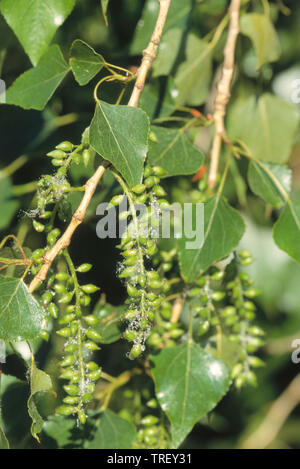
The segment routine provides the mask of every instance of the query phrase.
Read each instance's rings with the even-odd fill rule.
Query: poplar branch
[[[85,192],[82,200],[65,232],[58,240],[51,249],[44,254],[42,267],[30,283],[29,288],[30,293],[34,292],[41,282],[45,280],[50,267],[54,260],[62,250],[69,246],[73,234],[76,229],[82,222],[85,216],[89,204],[98,184],[109,164],[107,161],[99,166],[93,176],[85,183]],[[137,73],[137,79],[127,106],[137,107],[139,102],[140,96],[143,89],[147,75],[155,58],[166,20],[171,0],[159,0],[160,8],[155,28],[148,46],[144,51],[141,65]]]
[[[224,59],[221,73],[221,77],[217,86],[217,95],[215,100],[214,109],[215,134],[212,146],[210,170],[208,178],[208,185],[212,188],[216,185],[218,169],[222,142],[225,135],[225,129],[224,120],[226,112],[226,107],[230,97],[230,90],[234,69],[234,60],[236,43],[239,32],[239,15],[241,3],[241,0],[232,0],[229,9],[229,27],[227,39],[224,51]]]
[[[152,64],[155,59],[157,54],[157,50],[159,45],[166,20],[171,1],[172,0],[158,0],[160,5],[159,13],[153,34],[149,43],[147,47],[143,52],[143,58],[140,66],[137,72],[137,77],[130,99],[128,103],[129,106],[137,107],[140,97],[142,91],[145,85],[145,81]]]

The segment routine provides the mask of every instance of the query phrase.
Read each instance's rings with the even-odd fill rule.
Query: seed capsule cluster
[[[163,273],[145,267],[145,261],[149,262],[157,251],[156,233],[159,228],[161,210],[168,209],[169,203],[163,198],[167,195],[160,183],[160,179],[166,172],[160,167],[154,167],[146,166],[144,174],[144,181],[129,190],[121,180],[119,180],[124,190],[124,194],[113,198],[110,202],[111,206],[119,205],[126,194],[129,205],[128,211],[120,213],[121,217],[132,217],[130,222],[122,237],[119,247],[123,260],[120,266],[119,278],[124,279],[128,295],[128,309],[123,318],[127,323],[127,327],[124,333],[124,338],[133,343],[129,356],[130,360],[136,358],[145,350],[145,342],[149,334],[154,316],[154,311],[160,306],[164,294],[169,288],[168,282],[164,278]],[[141,216],[137,217],[137,204],[146,204],[146,209]]]
[[[102,337],[94,327],[98,324],[98,319],[93,315],[82,315],[82,307],[88,306],[91,300],[90,295],[99,290],[99,288],[92,284],[79,285],[72,275],[65,272],[60,272],[55,275],[55,283],[53,287],[58,297],[58,304],[65,305],[64,314],[59,318],[59,323],[62,327],[57,332],[58,335],[66,339],[64,347],[64,355],[62,360],[59,364],[61,367],[61,379],[69,381],[63,386],[67,396],[63,399],[64,405],[57,409],[57,413],[61,415],[66,415],[77,414],[80,422],[85,424],[86,418],[83,407],[92,400],[92,394],[95,388],[95,382],[101,377],[101,370],[97,364],[93,361],[87,360],[92,352],[99,349],[98,344]],[[75,270],[80,273],[88,272],[92,266],[89,264],[83,264]],[[53,304],[49,303],[49,310]]]
[[[247,383],[254,385],[257,378],[251,368],[263,367],[263,362],[257,357],[253,355],[264,343],[262,338],[264,334],[262,329],[252,324],[255,318],[256,305],[252,301],[260,292],[252,286],[253,281],[246,272],[236,272],[233,278],[227,281],[225,272],[214,268],[210,273],[198,279],[188,293],[192,309],[193,316],[200,319],[197,334],[200,339],[212,333],[214,328],[218,328],[221,333],[225,332],[231,342],[238,345],[239,351],[239,360],[232,370],[232,375],[236,387],[240,388]],[[242,250],[235,259],[243,266],[248,265],[252,262],[252,256],[248,251]]]

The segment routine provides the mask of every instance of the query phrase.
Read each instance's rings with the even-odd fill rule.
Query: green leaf
[[[168,76],[170,74],[178,55],[183,33],[181,29],[171,29],[163,35],[161,40],[157,57],[153,63],[152,70],[153,68],[153,77],[156,77],[164,75]]]
[[[177,104],[187,104],[193,106],[201,105],[205,100],[209,91],[212,68],[212,47],[205,41],[200,39],[193,34],[189,34],[186,43],[186,57],[185,61],[181,63],[175,76],[175,84],[179,92],[177,100]]]
[[[280,207],[286,202],[279,188],[280,186],[284,189],[286,193],[289,193],[291,189],[291,179],[292,177],[291,170],[285,166],[266,162],[262,166],[253,161],[249,164],[248,175],[248,180],[252,192],[260,197],[267,203],[274,207]],[[278,184],[275,183],[277,179]]]
[[[33,65],[37,64],[40,58],[46,51],[57,29],[65,20],[72,10],[75,4],[75,0],[17,0],[1,0],[0,5],[0,10],[9,25],[13,30],[30,58]]]
[[[111,162],[118,171],[122,174],[129,186],[133,186],[141,182],[142,178],[144,161],[147,153],[148,146],[148,141],[149,123],[147,115],[140,109],[132,107],[116,105],[112,105],[102,101],[97,103],[95,114],[91,123],[90,132],[90,142],[92,147],[105,159]]]
[[[261,96],[257,101],[254,95],[243,101],[239,100],[232,106],[229,115],[227,130],[229,136],[242,140],[247,146],[255,158],[259,160],[282,164],[286,162],[289,158],[299,124],[299,113],[296,106],[283,100],[276,96],[266,93]]]
[[[178,448],[198,420],[213,409],[228,390],[230,382],[230,374],[226,365],[220,361],[208,354],[198,345],[194,343],[188,342],[172,348],[167,348],[163,350],[157,355],[149,357],[154,364],[152,371],[155,383],[156,395],[163,410],[171,421],[172,437],[174,446]]]
[[[256,13],[244,14],[240,19],[240,32],[250,38],[252,42],[256,52],[258,63],[258,70],[264,64],[268,62],[273,62],[279,59],[280,53],[280,45],[276,31],[268,15]]]
[[[139,104],[140,108],[144,110],[149,117],[151,121],[156,118],[166,117],[171,115],[175,111],[176,105],[175,100],[178,94],[178,92],[174,84],[172,77],[169,77],[168,79],[164,78],[152,80],[151,83],[146,85],[140,98]]]
[[[28,412],[32,420],[31,431],[32,436],[38,441],[39,441],[38,435],[42,430],[44,422],[38,410],[35,399],[37,393],[48,392],[52,390],[52,382],[50,376],[43,371],[38,369],[35,364],[33,357],[32,358],[32,364],[30,374],[30,396],[28,400]]]
[[[180,129],[173,129],[156,126],[152,126],[151,130],[153,131],[157,139],[157,142],[151,142],[148,156],[148,160],[151,165],[159,165],[167,171],[167,177],[170,176],[192,174],[196,172],[203,163],[204,157],[202,153],[194,147],[184,132],[184,127]]]
[[[45,106],[69,70],[68,66],[63,57],[60,48],[56,45],[52,45],[41,59],[37,66],[27,71],[19,77],[16,80],[8,90],[6,97],[6,103],[16,105],[26,109],[31,109],[42,110]]]
[[[279,248],[287,253],[291,257],[299,263],[300,263],[300,203],[297,204],[292,201],[289,201],[282,212],[279,218],[276,222],[274,226],[273,232],[273,236],[274,240]]]
[[[80,40],[75,40],[72,45],[70,53],[70,65],[76,80],[81,86],[85,85],[103,68],[105,61],[103,57],[99,54],[94,51],[94,49],[84,42]]]
[[[4,174],[4,173],[0,171],[0,203],[1,209],[0,226],[0,230],[4,229],[9,225],[19,206],[19,202],[15,200],[11,200],[12,192],[12,188],[11,179]]]
[[[0,426],[0,450],[7,449],[9,449],[9,443],[3,431]]]
[[[181,273],[183,277],[186,281],[192,281],[204,272],[209,266],[227,256],[236,248],[244,233],[245,229],[245,225],[242,217],[235,209],[230,206],[224,198],[217,194],[204,203],[204,240],[201,248],[197,249],[186,249],[186,242],[189,241],[184,237],[178,240],[179,250],[179,258]]]
[[[141,18],[138,22],[130,49],[131,55],[136,55],[141,54],[143,50],[147,47],[150,38],[153,32],[158,15],[159,9],[159,2],[156,0],[147,0],[144,7]],[[178,28],[183,31],[187,23],[192,6],[192,0],[184,0],[182,1],[171,1],[162,39],[169,29]]]
[[[105,23],[108,27],[108,20],[107,13],[109,2],[109,0],[101,0],[101,4],[103,16],[105,21]]]
[[[101,299],[95,307],[93,314],[97,317],[100,322],[99,325],[93,327],[101,334],[102,338],[101,343],[107,344],[115,342],[120,339],[122,333],[121,330],[121,318],[125,311],[125,305],[115,306],[108,304],[102,304]]]
[[[74,417],[66,417],[56,416],[52,417],[44,424],[42,436],[42,440],[43,446],[50,448],[66,448],[105,449],[130,449],[137,438],[135,427],[129,422],[121,418],[109,410],[107,410],[100,414],[89,411],[86,425],[82,428],[78,428]]]
[[[136,441],[137,437],[136,431],[133,424],[121,418],[109,410],[107,410],[100,415],[97,424],[97,429],[91,441],[86,445],[87,449],[127,449],[132,448],[133,443]]]
[[[42,331],[43,315],[41,308],[33,296],[29,292],[22,279],[13,278],[0,276],[0,339],[7,341],[19,341],[33,339],[38,337]]]

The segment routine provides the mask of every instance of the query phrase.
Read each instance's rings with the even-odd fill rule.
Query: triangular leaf
[[[177,100],[178,104],[187,104],[193,106],[202,104],[206,99],[209,89],[211,76],[212,62],[212,47],[205,41],[200,39],[193,34],[189,34],[186,43],[186,57],[185,61],[181,63],[175,77],[175,84],[179,92]]]
[[[59,26],[63,23],[72,10],[75,4],[75,0],[17,0],[1,0],[0,5],[0,9],[7,22],[14,32],[20,41],[26,52],[30,58],[33,65],[37,64],[41,56],[46,52],[47,48]]]
[[[35,364],[33,357],[32,359],[32,364],[30,374],[30,396],[28,400],[28,413],[32,419],[31,432],[32,436],[39,441],[38,435],[41,431],[43,427],[44,422],[38,410],[35,400],[36,394],[42,392],[48,392],[52,390],[52,382],[50,376],[43,371],[38,369]]]
[[[105,62],[104,58],[99,54],[94,51],[94,49],[84,42],[80,40],[75,40],[72,45],[70,53],[70,65],[76,80],[81,86],[85,85],[102,69]]]
[[[280,46],[276,31],[269,17],[264,14],[254,13],[250,13],[242,16],[240,20],[240,29],[241,33],[249,37],[252,42],[256,52],[258,63],[257,68],[260,68],[264,63],[271,62],[278,60],[280,53]]]
[[[280,249],[284,251],[295,260],[300,264],[300,205],[293,202],[289,201],[282,212],[279,218],[276,222],[274,226],[273,232],[273,236],[274,240]]]
[[[68,66],[63,57],[60,48],[56,45],[52,45],[40,61],[36,67],[32,68],[17,78],[7,92],[6,99],[6,104],[13,104],[21,107],[25,109],[31,109],[42,110],[45,106],[69,70]]]
[[[175,111],[176,105],[175,100],[178,94],[178,92],[174,84],[172,77],[167,78],[166,80],[164,76],[162,79],[151,80],[151,83],[147,84],[144,89],[141,95],[139,103],[140,108],[144,110],[147,114],[151,120],[160,117],[165,117],[171,115]]]
[[[151,129],[154,133],[158,142],[151,142],[148,157],[149,164],[158,165],[167,171],[167,176],[191,174],[195,173],[203,163],[204,157],[202,153],[194,147],[187,137],[183,129],[173,129],[155,126]]]
[[[221,399],[229,388],[230,380],[230,375],[229,370],[226,365],[204,351],[199,345],[188,342],[175,347],[163,349],[158,355],[149,357],[154,364],[152,371],[155,383],[156,395],[163,410],[167,415],[171,423],[173,444],[176,448],[182,443],[185,438],[199,419],[212,410]]]
[[[226,202],[223,198],[218,195],[213,195],[204,205],[204,240],[201,248],[197,249],[186,249],[186,242],[189,241],[184,237],[178,240],[179,248],[179,258],[181,273],[184,279],[188,281],[192,281],[204,272],[210,266],[214,263],[227,256],[236,248],[244,233],[245,229],[245,225],[243,219],[239,213]]]
[[[1,230],[7,227],[11,221],[12,218],[16,212],[19,206],[18,200],[11,200],[12,190],[12,186],[11,179],[2,172],[0,170],[0,201],[1,209],[0,226],[0,230]]]
[[[278,186],[275,182],[274,179],[278,181],[279,185],[284,189],[286,193],[289,193],[291,189],[291,170],[285,166],[265,162],[262,166],[253,161],[249,164],[248,175],[248,179],[250,187],[253,193],[261,197],[264,201],[272,206],[277,207],[281,206],[286,202]]]
[[[108,21],[107,12],[108,8],[109,0],[101,0],[101,4],[103,16],[106,24],[108,27]]]
[[[137,437],[136,431],[134,425],[126,420],[118,416],[109,410],[107,410],[101,414],[97,424],[97,429],[93,436],[93,439],[87,443],[86,448],[89,449],[125,449],[132,448],[133,443],[136,441]]]
[[[19,341],[33,339],[38,337],[42,331],[43,315],[41,308],[33,296],[29,292],[24,282],[20,279],[0,276],[0,339],[7,341]]]
[[[227,130],[229,136],[237,138],[243,141],[256,159],[281,164],[287,162],[294,142],[299,122],[299,113],[296,106],[283,100],[276,96],[266,93],[257,100],[254,95],[243,101],[238,100],[230,109]]]
[[[112,105],[102,101],[97,103],[95,114],[92,121],[90,129],[90,142],[92,147],[105,159],[111,162],[122,175],[125,179],[129,186],[133,186],[141,182],[143,171],[144,162],[147,152],[148,144],[149,121],[145,112],[140,109],[128,106]]]

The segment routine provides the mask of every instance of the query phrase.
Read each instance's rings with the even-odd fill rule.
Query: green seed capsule
[[[111,206],[118,206],[122,201],[124,197],[124,194],[120,195],[117,195],[112,198],[109,204]]]
[[[222,317],[228,317],[233,316],[235,315],[237,311],[235,307],[233,306],[228,306],[224,308],[221,314]]]
[[[149,327],[149,324],[147,319],[143,318],[142,320],[141,318],[140,325],[140,329],[145,330]]]
[[[88,150],[90,149],[85,149],[84,151],[83,149],[82,156],[83,162],[85,167],[87,168],[90,161],[91,155],[90,151]]]
[[[134,359],[138,357],[142,353],[142,349],[140,344],[136,344],[131,348],[130,355],[129,354],[130,358],[130,359]]]
[[[137,263],[138,261],[138,257],[136,256],[131,256],[133,257],[129,257],[124,260],[124,265],[129,266],[131,266]]]
[[[169,209],[170,207],[170,206],[169,202],[165,199],[160,199],[158,202],[159,207],[162,209]]]
[[[250,253],[248,250],[242,249],[244,250],[240,250],[238,253],[239,256],[244,259],[250,257],[252,257],[251,251]]]
[[[84,412],[83,411],[79,411],[78,414],[78,418],[81,424],[84,425],[86,422],[87,418]]]
[[[71,415],[76,411],[75,407],[67,406],[67,405],[65,406],[61,406],[55,410],[58,415],[67,416]]]
[[[223,300],[225,296],[225,292],[220,291],[216,291],[212,293],[211,296],[214,301],[219,301]]]
[[[66,157],[68,155],[62,150],[57,149],[52,151],[48,153],[47,152],[47,156],[51,157],[52,158],[56,158],[54,159],[60,160]]]
[[[66,338],[71,336],[71,332],[70,328],[63,328],[59,330],[56,333],[61,336]]]
[[[86,323],[91,326],[95,325],[99,323],[99,321],[95,315],[87,315],[89,316],[84,316],[83,318]]]
[[[62,324],[63,325],[71,322],[76,316],[74,313],[69,313],[67,314],[66,314],[60,319],[59,324]]]
[[[150,288],[156,289],[160,289],[163,285],[163,282],[160,280],[150,280],[149,283]]]
[[[141,275],[138,276],[138,282],[139,284],[142,288],[145,287],[146,283],[146,278],[145,276],[141,274]]]
[[[132,191],[136,194],[140,195],[141,194],[145,191],[146,187],[144,184],[139,184],[135,186],[132,189]]]
[[[54,287],[54,291],[55,289],[56,293],[61,294],[65,294],[67,291],[66,287],[64,285],[60,284],[55,284]]]
[[[149,188],[150,188],[155,184],[155,180],[153,176],[150,176],[146,178],[144,182],[146,187]]]
[[[36,261],[40,259],[42,262],[42,258],[44,254],[44,250],[42,249],[36,249],[32,254],[32,259],[34,259]]]
[[[48,341],[50,336],[48,332],[46,331],[42,331],[40,335],[41,337],[44,341]]]
[[[70,303],[73,297],[73,292],[69,292],[69,293],[64,294],[59,301],[59,303],[64,304]]]
[[[72,161],[77,165],[79,165],[81,162],[81,154],[79,153],[75,153],[72,158]]]
[[[133,330],[128,329],[124,332],[123,336],[125,340],[126,339],[128,341],[133,341],[135,340],[137,336],[137,332]]]
[[[43,306],[46,306],[51,302],[52,298],[52,294],[49,291],[45,292],[42,296],[42,298]]]
[[[124,278],[131,277],[135,274],[137,270],[136,266],[131,266],[126,268],[119,274],[119,278]]]
[[[254,288],[249,288],[251,289],[246,290],[244,294],[245,294],[245,296],[249,298],[253,298],[257,297],[260,293],[260,291]]]
[[[169,334],[172,339],[176,339],[180,337],[181,337],[184,332],[182,329],[177,328],[172,330],[169,333]]]
[[[91,298],[89,296],[85,295],[80,299],[80,303],[83,307],[84,305],[85,307],[89,305],[91,301]]]
[[[224,277],[224,271],[219,271],[215,272],[214,274],[212,274],[211,278],[216,281],[219,281],[223,279]]]
[[[53,303],[51,303],[48,305],[48,309],[51,316],[55,319],[58,317],[58,310],[57,306]]]
[[[235,385],[238,390],[242,388],[246,381],[246,379],[244,375],[242,375],[238,376],[235,380]]]
[[[146,167],[145,165],[144,172],[144,178],[146,178],[152,175],[152,169],[148,164]]]
[[[65,352],[70,353],[74,353],[77,349],[77,345],[75,344],[66,344],[64,348]]]
[[[140,295],[138,294],[140,294],[138,289],[132,285],[130,284],[128,284],[127,287],[127,292],[130,297],[136,297]]]
[[[99,368],[98,370],[92,371],[87,375],[89,379],[93,381],[97,381],[101,376],[101,371]]]
[[[127,250],[123,251],[122,256],[126,257],[127,258],[131,257],[136,256],[137,252],[137,250],[135,249],[129,249],[131,250]]]
[[[92,341],[85,341],[87,342],[83,342],[85,343],[83,344],[86,349],[91,351],[98,350],[99,350],[99,346],[95,343]]]
[[[248,359],[249,364],[254,368],[257,368],[265,366],[265,364],[259,357],[253,356],[249,356]]]
[[[201,336],[207,333],[210,327],[210,324],[208,320],[207,320],[203,322],[202,322],[199,327],[197,333],[198,331],[198,335]]]
[[[147,407],[154,409],[158,407],[158,405],[157,400],[153,398],[153,399],[150,400],[146,403]]]
[[[69,279],[69,274],[65,272],[60,272],[55,275],[56,280],[63,282]]]
[[[188,295],[191,297],[197,297],[201,295],[202,290],[199,288],[193,288],[189,291]]]
[[[235,364],[232,369],[231,374],[231,375],[233,379],[240,375],[240,374],[243,370],[243,368],[242,364],[238,363],[239,364]]]
[[[101,341],[102,337],[101,336],[96,330],[92,329],[88,329],[86,332],[86,336],[90,339],[96,342],[99,341]]]
[[[141,420],[141,424],[145,426],[151,426],[155,425],[159,421],[158,417],[151,415],[147,415]]]
[[[90,403],[88,402],[92,401],[93,397],[91,394],[87,393],[83,395],[82,398],[83,403]]]
[[[80,273],[85,273],[90,271],[92,267],[92,264],[86,263],[82,264],[75,270]]]
[[[94,371],[99,369],[99,367],[97,363],[93,361],[90,361],[86,366],[89,371]]]
[[[65,162],[61,159],[52,159],[51,164],[56,167],[62,166],[64,163]]]
[[[89,284],[81,286],[81,288],[85,293],[90,294],[94,293],[99,290],[99,287],[96,286],[92,284]]]
[[[56,150],[61,150],[67,152],[71,151],[73,148],[73,144],[71,142],[67,141],[64,141],[62,142],[54,148],[58,149]]]
[[[159,166],[154,166],[153,168],[152,166],[152,171],[155,176],[161,177],[166,175],[167,173],[168,172],[161,167]]]
[[[65,370],[60,376],[61,380],[62,379],[70,380],[77,376],[79,376],[77,372],[73,370],[69,369],[67,370]]]
[[[66,404],[72,405],[76,405],[79,399],[79,397],[73,396],[65,396],[67,397],[63,398],[63,402]]]
[[[264,336],[265,334],[265,333],[262,329],[257,326],[251,326],[249,329],[249,333],[253,335],[260,336]]]
[[[67,367],[73,365],[76,361],[76,356],[74,355],[68,355],[58,364],[62,367]]]
[[[248,266],[252,264],[253,262],[253,258],[251,257],[247,258],[241,260],[241,265],[244,266]]]
[[[145,204],[149,196],[147,193],[145,193],[143,194],[138,197],[137,197],[135,202],[138,204]]]
[[[89,383],[86,387],[86,388],[89,394],[90,393],[94,393],[95,389],[95,384],[93,383]]]
[[[45,228],[45,226],[44,225],[40,223],[35,220],[33,220],[33,225],[34,229],[38,232],[43,232]]]
[[[75,396],[79,395],[80,389],[79,391],[79,387],[73,384],[67,384],[69,385],[64,385],[63,387],[67,394],[69,394],[71,396]]]

